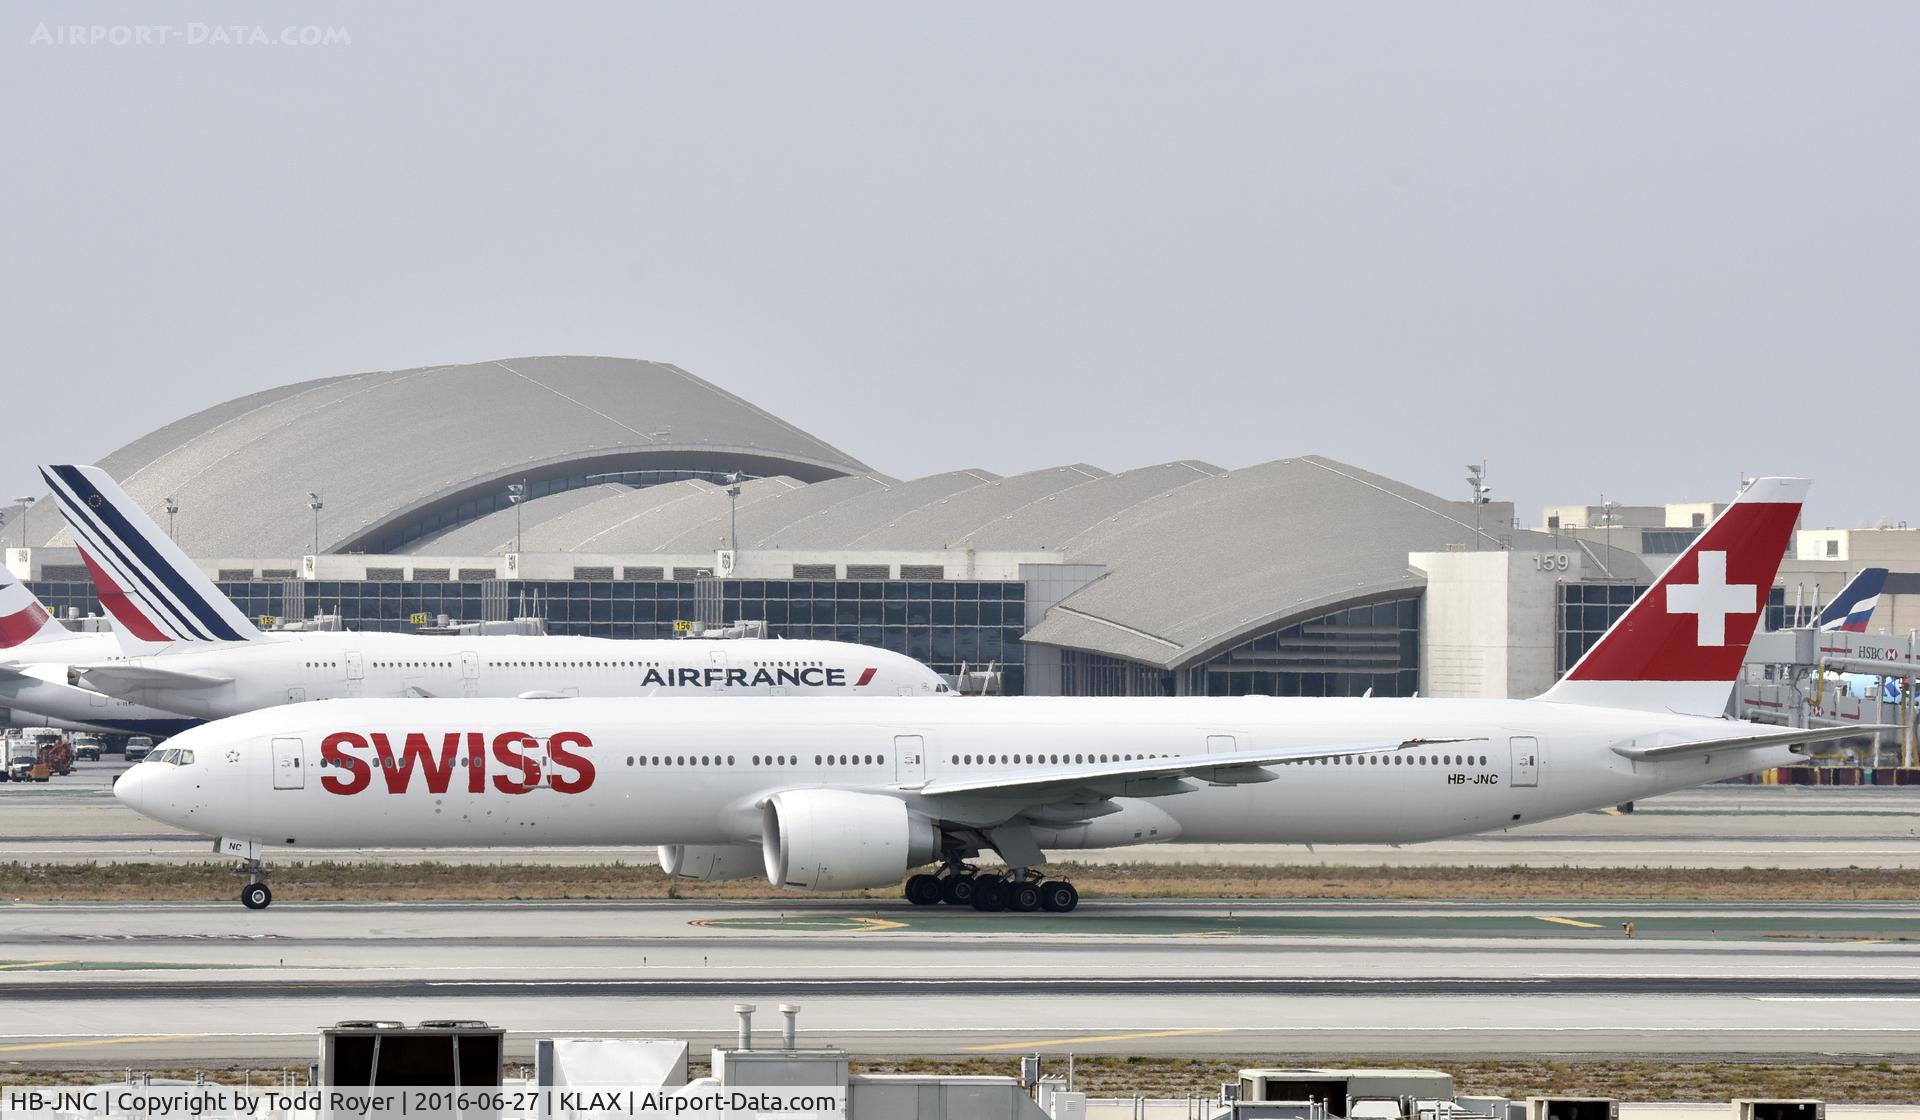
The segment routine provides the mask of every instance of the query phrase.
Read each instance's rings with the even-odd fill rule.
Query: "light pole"
[[[1481,507],[1490,502],[1491,487],[1485,485],[1486,464],[1484,460],[1479,464],[1468,464],[1466,468],[1475,518],[1474,529],[1474,550],[1479,550],[1481,545]]]
[[[735,471],[725,476],[729,485],[726,491],[729,498],[729,520],[728,551],[733,557],[732,567],[737,569],[737,500],[741,492],[741,480],[743,476],[741,472]]]
[[[1619,503],[1607,500],[1602,493],[1601,509],[1602,513],[1602,520],[1605,531],[1604,537],[1606,552],[1603,564],[1607,577],[1611,578],[1610,564],[1611,560],[1611,533]]]
[[[15,502],[21,505],[22,511],[20,516],[21,546],[24,550],[27,544],[26,534],[27,522],[27,513],[36,502],[36,498],[29,496],[15,497]]]
[[[522,525],[521,505],[526,493],[526,484],[524,478],[522,482],[509,484],[508,490],[509,502],[513,505],[516,515],[515,554],[521,553]]]
[[[308,496],[308,504],[313,513],[314,522],[313,539],[313,555],[318,556],[319,552],[320,534],[319,521],[324,502],[319,494],[309,491]]]
[[[178,543],[177,537],[175,533],[175,516],[179,511],[179,507],[174,497],[168,495],[164,500],[164,508],[169,518],[168,529],[168,537]]]

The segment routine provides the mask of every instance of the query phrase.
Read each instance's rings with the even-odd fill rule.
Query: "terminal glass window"
[[[1410,696],[1419,688],[1419,595],[1413,594],[1355,606],[1260,633],[1201,663],[1175,673],[1108,656],[1070,650],[1062,650],[1062,693],[1068,695],[1215,695],[1342,696]]]

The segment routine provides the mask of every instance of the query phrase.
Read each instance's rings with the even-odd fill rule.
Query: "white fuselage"
[[[353,701],[258,712],[196,729],[168,744],[192,752],[191,764],[148,762],[123,776],[117,795],[150,816],[207,834],[261,841],[264,848],[711,844],[758,843],[763,800],[783,791],[821,787],[889,794],[935,819],[991,820],[998,810],[992,794],[928,796],[942,781],[1009,778],[1098,761],[1440,739],[1471,739],[1362,757],[1272,765],[1275,780],[1135,799],[1111,790],[1121,811],[1174,822],[1152,836],[1185,842],[1404,843],[1480,832],[1596,808],[1777,765],[1794,758],[1785,748],[1735,749],[1670,761],[1632,761],[1613,750],[1639,741],[1720,738],[1748,726],[1719,720],[1534,701],[1246,698],[1162,699],[787,700],[757,697],[719,703],[599,700],[503,701]],[[1110,846],[1118,841],[1094,819],[1086,827],[1043,830],[1046,847]],[[364,774],[343,763],[342,754],[364,761]],[[500,736],[518,740],[501,755]]]
[[[170,735],[202,721],[171,711],[71,684],[68,671],[70,666],[109,659],[121,653],[115,635],[101,631],[22,645],[0,653],[0,705],[12,713],[9,722],[16,726],[51,724],[63,729]]]
[[[563,636],[506,636],[453,637],[369,632],[317,632],[277,640],[168,650],[155,656],[122,658],[122,664],[225,680],[215,684],[175,683],[158,674],[153,682],[111,679],[104,686],[123,699],[202,719],[216,719],[265,708],[317,700],[386,697],[442,698],[523,696],[530,693],[572,697],[644,697],[678,695],[785,695],[932,696],[946,691],[944,681],[928,667],[905,656],[874,647],[831,641],[747,639],[707,640],[624,640]]]

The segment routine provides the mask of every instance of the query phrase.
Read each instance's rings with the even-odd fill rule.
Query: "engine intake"
[[[774,886],[806,890],[835,890],[867,888],[894,884],[911,868],[931,862],[938,851],[939,830],[931,819],[911,812],[902,801],[884,795],[825,789],[786,791],[769,798],[764,807],[762,846],[766,876]]]

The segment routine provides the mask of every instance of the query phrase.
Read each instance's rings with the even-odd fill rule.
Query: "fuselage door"
[[[477,653],[470,651],[463,651],[460,655],[462,678],[462,696],[472,697],[478,695],[479,669]]]
[[[1207,751],[1208,755],[1234,753],[1237,749],[1237,738],[1232,735],[1208,735],[1207,740]]]
[[[896,759],[896,780],[899,785],[914,787],[921,786],[926,783],[926,761],[924,739],[918,735],[896,735],[894,739],[894,752]]]
[[[1510,737],[1511,763],[1511,785],[1515,787],[1537,787],[1539,783],[1541,760],[1540,742],[1537,738],[1529,736]]]
[[[303,741],[298,738],[276,738],[271,741],[273,769],[273,784],[275,789],[304,789]]]

